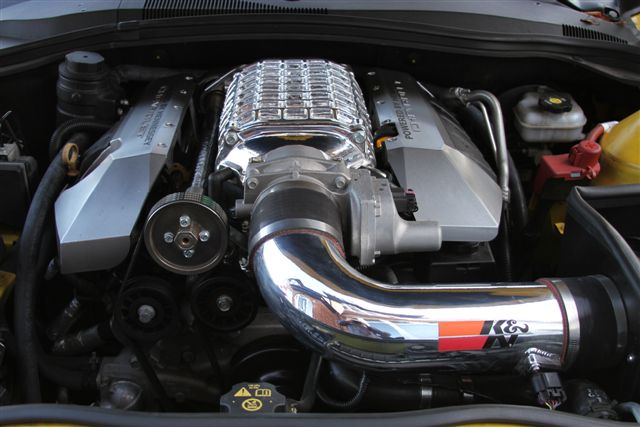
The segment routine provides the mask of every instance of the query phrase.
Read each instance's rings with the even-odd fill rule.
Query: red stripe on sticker
[[[446,338],[440,337],[438,343],[438,351],[442,352],[451,351],[476,350],[482,350],[488,338],[487,336],[471,336],[469,337],[464,337]]]

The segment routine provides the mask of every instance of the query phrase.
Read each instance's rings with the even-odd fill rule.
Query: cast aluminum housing
[[[375,165],[370,122],[361,90],[350,68],[325,60],[292,60],[266,60],[246,66],[234,75],[227,91],[219,131],[219,152],[216,162],[216,169],[231,168],[244,180],[246,169],[252,158],[259,157],[276,148],[288,145],[307,145],[321,150],[331,157],[343,159],[349,168]]]
[[[194,88],[194,80],[188,75],[153,81],[141,97],[117,126],[108,147],[98,158],[79,182],[63,191],[55,203],[55,217],[59,247],[60,270],[65,274],[99,270],[115,267],[125,259],[130,249],[130,235],[140,215],[146,199],[159,173],[167,162],[179,135],[182,122],[186,114]]]
[[[416,221],[436,221],[440,226],[442,233],[442,241],[455,241],[470,242],[489,241],[497,237],[502,207],[502,194],[491,169],[473,143],[456,122],[444,113],[439,113],[413,77],[405,73],[388,70],[377,69],[366,73],[366,83],[371,99],[373,122],[378,126],[393,122],[396,126],[398,135],[385,141],[388,162],[402,187],[415,191],[419,209],[414,215]]]

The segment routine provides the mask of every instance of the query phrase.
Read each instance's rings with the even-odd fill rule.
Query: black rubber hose
[[[41,268],[35,268],[39,263],[42,236],[45,230],[50,213],[56,198],[64,186],[67,170],[63,163],[62,156],[58,155],[54,157],[46,171],[33,197],[25,222],[19,242],[18,262],[14,298],[14,325],[17,342],[17,351],[21,376],[25,394],[25,400],[29,403],[41,402],[40,385],[38,373],[38,339],[35,320],[37,316],[36,309],[36,301],[38,280],[42,273]],[[82,150],[88,145],[89,141],[85,134],[76,134],[69,141],[77,145]]]
[[[64,141],[69,138],[71,134],[82,132],[107,132],[112,126],[112,124],[93,120],[79,119],[72,119],[60,125],[54,132],[49,143],[49,158],[53,159],[56,154],[62,147]]]
[[[184,427],[209,427],[213,424],[217,427],[298,427],[302,425],[316,425],[325,424],[334,427],[352,427],[356,426],[377,427],[439,427],[478,424],[514,424],[547,427],[593,427],[630,426],[637,424],[618,423],[600,419],[527,406],[486,404],[478,405],[468,405],[426,410],[384,413],[336,414],[305,413],[293,415],[288,413],[258,414],[254,417],[243,414],[197,413],[152,413],[99,408],[74,405],[49,404],[47,405],[19,405],[3,407],[0,413],[0,425],[20,425],[33,423],[87,425],[98,427],[173,427],[178,425]]]
[[[305,379],[303,390],[299,401],[295,403],[296,412],[308,412],[313,408],[317,394],[318,379],[322,363],[322,357],[318,354],[314,352],[311,356],[309,363],[309,365]]]
[[[502,280],[510,283],[513,279],[513,267],[511,250],[510,231],[509,222],[510,224],[510,211],[507,205],[503,209],[499,229],[499,235],[497,241],[499,248],[499,262],[502,272]]]
[[[221,202],[224,194],[223,191],[223,183],[233,178],[235,174],[233,170],[228,168],[225,168],[209,174],[208,179],[208,192],[210,197],[214,200],[219,203]]]
[[[514,230],[519,237],[528,223],[528,207],[527,200],[522,182],[519,175],[514,161],[510,153],[508,153],[508,160],[510,173],[509,174],[510,201],[509,206],[511,212]]]
[[[363,399],[369,383],[369,379],[365,371],[363,371],[360,378],[357,389],[353,397],[345,401],[339,401],[329,396],[320,388],[317,389],[317,396],[322,402],[334,408],[341,409],[353,409],[357,407]]]

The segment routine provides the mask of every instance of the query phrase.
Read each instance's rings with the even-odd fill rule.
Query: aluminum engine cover
[[[419,209],[414,215],[417,221],[437,221],[442,229],[442,241],[457,241],[470,242],[489,241],[497,237],[502,207],[501,191],[490,168],[464,131],[450,119],[439,114],[427,99],[425,94],[413,77],[405,73],[388,70],[376,69],[367,73],[366,84],[371,100],[372,120],[376,126],[386,123],[395,123],[398,133],[397,137],[386,140],[385,145],[389,163],[402,187],[411,189],[415,192]]]
[[[139,100],[117,126],[111,140],[110,145],[98,158],[79,182],[63,191],[55,203],[55,217],[59,248],[60,269],[64,274],[100,270],[115,267],[125,259],[130,249],[130,235],[141,212],[147,196],[157,177],[167,161],[179,136],[181,125],[187,111],[194,88],[194,80],[185,75],[156,81],[149,85]]]
[[[262,156],[273,149],[288,145],[306,145],[319,149],[331,157],[341,157],[349,167],[361,167],[375,164],[370,121],[367,112],[362,92],[350,68],[325,60],[293,60],[266,60],[246,66],[234,75],[227,91],[219,131],[219,153],[216,162],[216,169],[230,168],[237,172],[242,181],[251,158]]]

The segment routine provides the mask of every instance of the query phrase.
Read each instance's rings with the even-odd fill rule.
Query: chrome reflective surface
[[[271,309],[297,338],[326,357],[370,368],[448,368],[461,371],[472,370],[502,371],[513,369],[531,347],[562,356],[565,351],[563,317],[560,303],[546,285],[538,283],[504,284],[391,285],[378,282],[364,276],[347,264],[340,249],[331,238],[298,230],[286,234],[273,236],[257,247],[252,260],[252,265],[263,296]]]
[[[371,166],[375,163],[370,122],[362,92],[353,74],[347,67],[324,60],[265,60],[245,67],[235,74],[228,88],[221,118],[219,137],[219,153],[216,163],[216,168],[232,168],[244,179],[244,172],[251,159],[262,155],[280,146],[294,144],[308,145],[319,149],[333,157],[343,158],[349,167]]]

